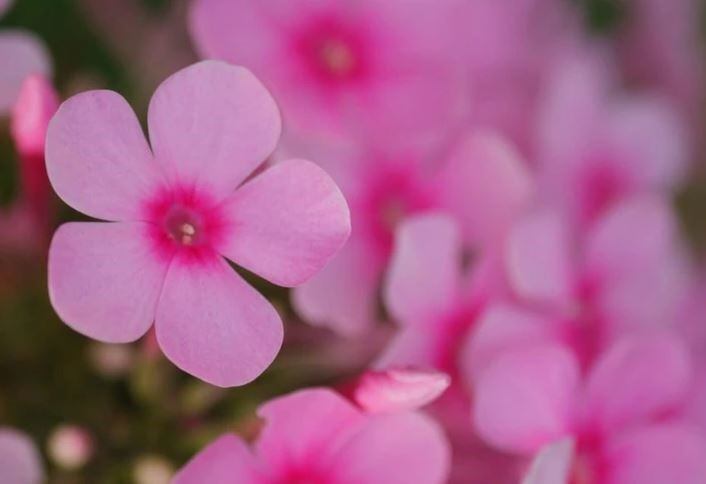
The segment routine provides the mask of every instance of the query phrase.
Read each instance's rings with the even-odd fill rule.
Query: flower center
[[[180,206],[175,206],[170,209],[165,217],[164,226],[167,236],[172,240],[184,246],[191,246],[196,245],[202,242],[202,225],[197,214],[187,208]]]
[[[349,45],[340,39],[330,38],[322,41],[319,46],[317,54],[318,60],[322,69],[328,72],[332,77],[343,78],[349,77],[356,70],[357,60],[353,51]]]

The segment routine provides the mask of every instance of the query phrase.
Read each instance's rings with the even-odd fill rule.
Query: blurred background
[[[343,339],[324,329],[317,329],[298,321],[289,303],[287,291],[270,285],[248,274],[247,278],[277,306],[287,323],[285,349],[268,371],[251,385],[226,391],[201,382],[180,372],[161,355],[152,334],[131,345],[109,345],[95,342],[72,331],[57,318],[47,299],[45,263],[49,231],[24,231],[25,219],[17,208],[22,196],[22,161],[10,134],[10,117],[0,118],[0,422],[26,431],[40,447],[51,483],[166,483],[170,474],[206,443],[229,428],[248,436],[258,429],[252,416],[255,405],[273,396],[305,386],[325,384],[339,386],[361,371],[380,349],[390,327],[384,326],[363,341]],[[54,66],[54,81],[61,99],[90,88],[114,89],[124,95],[144,122],[147,103],[156,86],[170,74],[198,59],[187,31],[188,0],[17,0],[0,22],[0,29],[17,27],[33,32],[45,42]],[[688,179],[673,198],[696,262],[702,265],[706,246],[706,162],[703,149],[696,149]],[[616,42],[626,31],[642,2],[625,0],[563,0],[580,15],[584,30],[600,42]],[[52,196],[50,225],[83,218]],[[702,63],[700,28],[684,45],[685,54]],[[697,3],[698,18],[688,19],[704,26],[706,7]],[[702,148],[704,126],[697,121],[694,130]],[[700,113],[701,105],[690,107]]]

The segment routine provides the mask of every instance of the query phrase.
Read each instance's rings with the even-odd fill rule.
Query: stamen
[[[319,49],[319,57],[324,67],[332,74],[343,77],[349,74],[355,69],[356,61],[355,57],[349,46],[345,43],[334,39],[323,41]]]

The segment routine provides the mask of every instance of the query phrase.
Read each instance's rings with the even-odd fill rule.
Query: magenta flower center
[[[150,224],[150,237],[156,250],[163,256],[168,258],[174,255],[179,255],[196,260],[202,260],[205,256],[216,253],[216,245],[224,235],[226,225],[219,205],[208,197],[195,191],[181,188],[163,190],[148,203],[145,210],[147,220]]]

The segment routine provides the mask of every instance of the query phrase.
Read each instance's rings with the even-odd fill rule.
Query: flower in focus
[[[0,427],[0,481],[4,484],[40,484],[43,480],[44,473],[41,458],[37,449],[33,442],[24,434],[16,430],[6,427]]]
[[[353,229],[350,241],[322,272],[293,291],[293,303],[300,315],[310,323],[328,327],[345,336],[366,334],[375,320],[377,307],[376,294],[393,252],[395,233],[398,226],[410,217],[434,211],[442,211],[456,217],[465,244],[480,251],[496,242],[530,202],[533,192],[532,179],[521,158],[503,138],[494,133],[481,131],[464,134],[448,153],[430,163],[420,155],[384,154],[366,152],[345,156],[329,156],[327,167],[342,188],[350,204]]]
[[[223,256],[274,283],[286,286],[299,285],[318,271],[343,245],[350,230],[347,204],[333,181],[315,164],[301,160],[288,160],[243,183],[276,147],[280,132],[280,120],[276,105],[267,91],[248,70],[216,61],[206,61],[190,66],[169,78],[157,89],[150,103],[148,118],[151,148],[147,143],[136,117],[122,96],[110,91],[90,91],[65,101],[49,125],[46,153],[49,178],[58,195],[75,209],[111,223],[68,223],[57,229],[49,253],[49,290],[52,304],[61,318],[75,330],[103,342],[132,342],[146,333],[154,321],[159,347],[176,366],[218,387],[242,385],[256,378],[272,362],[282,343],[282,321],[272,305],[230,268]]]
[[[474,422],[480,435],[501,450],[530,457],[539,453],[525,483],[539,483],[656,484],[671,482],[690,484],[706,482],[706,438],[699,428],[685,421],[679,414],[691,384],[691,371],[688,351],[678,338],[666,333],[624,337],[607,349],[583,376],[575,354],[565,347],[550,344],[501,354],[482,372],[475,390]]]
[[[193,484],[205,482],[216,484],[286,484],[296,482],[338,484],[407,484],[411,482],[422,484],[445,483],[449,465],[449,452],[444,435],[434,422],[420,413],[411,411],[397,411],[369,414],[362,411],[334,392],[323,388],[299,391],[270,401],[261,406],[258,413],[265,421],[264,427],[250,450],[240,438],[233,435],[222,436],[194,457],[175,477],[174,484]]]
[[[204,57],[228,60],[248,67],[266,83],[282,106],[286,134],[305,141],[314,139],[330,141],[363,141],[373,144],[408,144],[423,145],[450,134],[466,114],[465,82],[459,57],[466,40],[462,28],[463,11],[467,8],[462,1],[365,0],[356,2],[322,1],[297,1],[200,0],[195,2],[191,14],[191,33],[198,50]]]

